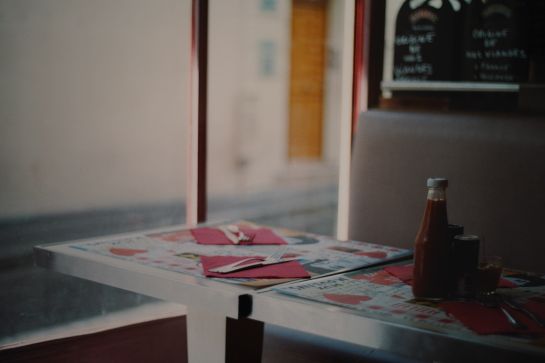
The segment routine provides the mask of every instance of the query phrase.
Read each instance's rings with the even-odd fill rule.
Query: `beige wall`
[[[185,123],[190,16],[190,0],[0,0],[0,218],[96,208],[116,207],[183,198],[185,191],[184,173],[185,151]]]
[[[345,19],[345,6],[355,6],[352,4],[344,4],[346,1],[340,1],[330,0],[328,7],[328,30],[326,43],[327,53],[327,64],[325,81],[324,126],[324,160],[329,164],[336,166],[339,164],[339,147],[342,121],[340,116],[344,114],[345,101],[343,97],[346,93],[347,87],[350,95],[352,85],[343,78],[343,74],[347,71],[342,67],[346,65],[346,60],[342,58],[347,56],[345,49],[346,43],[345,36],[352,40],[348,33],[353,29],[347,29],[345,23],[351,23],[350,19]],[[353,70],[349,70],[350,74]]]
[[[118,207],[185,199],[186,124],[191,0],[0,0],[0,218],[99,208]],[[211,197],[269,189],[294,179],[303,179],[311,183],[323,180],[335,183],[337,175],[340,120],[341,88],[351,86],[341,83],[343,33],[343,1],[330,1],[328,24],[328,55],[333,56],[326,71],[324,162],[319,165],[290,165],[287,155],[288,100],[291,0],[279,0],[273,12],[262,11],[258,0],[212,0],[210,4],[209,63],[209,189]],[[259,45],[265,42],[274,43],[274,74],[264,76],[260,70],[262,55]]]
[[[287,157],[287,143],[289,115],[289,71],[291,24],[291,0],[278,0],[275,11],[261,11],[260,1],[242,0],[212,0],[210,4],[209,65],[209,191],[212,196],[225,195],[270,189],[283,184],[302,183],[316,184],[319,180],[336,183],[338,172],[340,115],[342,87],[352,87],[342,83],[341,76],[344,14],[342,1],[329,1],[327,44],[328,56],[334,57],[326,69],[326,87],[324,101],[324,153],[322,162],[305,165],[290,162]],[[260,71],[262,56],[260,45],[264,42],[274,43],[273,74],[264,76]]]
[[[287,116],[289,70],[290,2],[285,0],[278,1],[276,10],[269,12],[260,12],[260,2],[244,0],[214,0],[210,2],[209,75],[209,189],[212,194],[227,194],[237,190],[257,190],[270,187],[279,172],[286,164]],[[274,73],[270,75],[263,75],[260,70],[260,47],[265,41],[274,44]]]

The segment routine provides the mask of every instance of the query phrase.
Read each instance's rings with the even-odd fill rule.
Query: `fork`
[[[218,229],[223,232],[226,237],[234,244],[239,244],[240,240],[238,236],[236,235],[230,230],[225,226],[218,226]]]
[[[288,249],[288,247],[284,247],[279,250],[268,256],[267,259],[274,260],[280,260],[287,251]]]
[[[490,293],[492,294],[480,295],[479,302],[483,305],[487,307],[494,308],[498,308],[504,315],[509,323],[514,327],[520,329],[527,329],[527,326],[518,320],[504,308],[501,304],[502,300],[501,296],[495,293]]]
[[[523,312],[525,314],[541,326],[545,328],[545,321],[536,315],[532,312],[525,308],[518,302],[514,300],[509,297],[502,295],[502,300],[505,304],[513,309]]]
[[[240,260],[230,264],[224,265],[210,269],[209,271],[213,272],[222,273],[227,273],[258,266],[267,265],[276,263],[287,262],[295,259],[296,258],[286,259],[282,259],[282,257],[287,249],[288,248],[284,248],[266,257],[252,257]],[[245,264],[243,263],[251,261],[253,260],[258,260],[254,263]]]
[[[253,240],[253,236],[248,235],[243,232],[237,225],[228,225],[226,228],[237,236],[239,242],[248,242]]]

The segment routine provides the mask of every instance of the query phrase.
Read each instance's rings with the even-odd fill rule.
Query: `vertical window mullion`
[[[188,190],[187,195],[187,225],[193,225],[206,220],[206,181],[207,115],[207,84],[208,44],[208,0],[192,0],[192,9],[191,46],[189,107],[188,144],[189,150],[188,154],[187,177]]]

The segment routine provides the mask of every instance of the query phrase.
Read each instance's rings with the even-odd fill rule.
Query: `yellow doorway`
[[[291,36],[291,60],[289,110],[289,122],[288,155],[289,159],[305,159],[316,160],[322,158],[323,111],[324,87],[326,23],[327,17],[327,0],[293,0],[292,5]]]

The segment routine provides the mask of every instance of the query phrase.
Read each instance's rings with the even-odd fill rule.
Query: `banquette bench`
[[[373,110],[361,114],[355,135],[351,165],[349,235],[350,239],[376,242],[403,247],[412,247],[425,205],[427,176],[440,176],[448,178],[447,200],[449,223],[465,225],[465,233],[475,234],[481,237],[481,253],[503,256],[506,266],[545,273],[545,117],[541,115],[525,116],[506,114],[483,114],[404,112]]]

